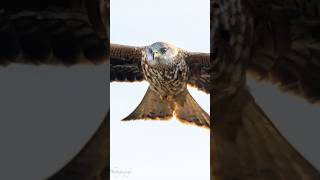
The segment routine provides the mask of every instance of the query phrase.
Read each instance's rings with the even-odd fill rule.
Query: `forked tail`
[[[187,90],[177,95],[170,101],[161,99],[159,94],[152,90],[149,87],[143,99],[139,105],[130,115],[123,119],[125,121],[131,120],[146,119],[151,119],[166,120],[171,119],[174,115],[180,120],[185,123],[189,123],[209,128],[210,126],[210,118],[208,114],[200,107]]]

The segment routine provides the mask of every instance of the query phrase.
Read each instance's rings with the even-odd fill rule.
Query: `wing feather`
[[[51,6],[33,9],[28,7],[24,8],[18,8],[8,7],[0,10],[0,64],[4,65],[12,63],[17,63],[32,64],[36,65],[41,64],[67,65],[80,64],[93,64],[106,62],[107,47],[106,36],[102,37],[93,26],[88,14],[84,9],[67,7]]]
[[[249,64],[249,72],[259,79],[275,83],[284,91],[292,92],[297,95],[301,96],[312,102],[319,102],[320,98],[320,86],[318,82],[320,81],[320,37],[319,33],[320,27],[320,1],[316,0],[297,0],[295,3],[289,0],[274,2],[261,6],[264,10],[264,14],[257,12],[255,16],[257,24],[256,26],[257,40],[254,46],[252,59]]]
[[[141,49],[142,47],[127,46],[125,45],[111,44],[110,52],[111,76],[110,81],[131,82],[140,81],[144,80],[142,72],[140,69],[140,61],[142,57]]]
[[[203,91],[207,93],[210,93],[210,71],[209,73],[210,67],[210,57],[209,53],[187,53],[187,55],[185,59],[189,67],[190,73],[188,84],[199,89],[199,90]]]

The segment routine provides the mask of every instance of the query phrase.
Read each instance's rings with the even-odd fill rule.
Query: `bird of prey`
[[[311,164],[284,138],[271,121],[255,101],[246,83],[247,74],[252,75],[258,79],[272,82],[279,86],[281,90],[292,92],[307,99],[311,102],[319,102],[320,96],[319,90],[320,68],[320,0],[211,0],[211,55],[210,67],[205,71],[210,77],[211,82],[193,84],[210,93],[213,125],[211,127],[211,178],[218,180],[320,180],[320,172]],[[114,57],[111,51],[111,80],[130,81],[140,81],[146,78],[141,72],[141,68],[132,57],[139,56],[135,48],[120,46],[124,50],[118,52],[123,58]],[[200,70],[202,75],[204,66],[200,65]]]
[[[210,119],[208,114],[200,107],[187,90],[187,84],[192,85],[197,87],[202,90],[206,90],[210,79],[209,72],[210,54],[202,53],[192,53],[176,47],[171,44],[163,42],[157,42],[148,46],[136,47],[112,44],[110,50],[111,74],[111,81],[127,81],[144,80],[148,81],[150,85],[142,101],[136,109],[128,116],[123,120],[146,119],[166,119],[170,118],[174,115],[183,122],[210,128]],[[210,91],[204,91],[208,93]]]
[[[18,63],[38,65],[44,64],[58,66],[69,66],[79,64],[97,65],[107,62],[108,43],[109,39],[107,29],[109,19],[107,17],[109,6],[107,0],[28,0],[24,1],[12,0],[4,0],[0,2],[0,65],[5,66],[14,63]],[[107,133],[109,123],[107,114],[105,119],[96,133],[74,159],[58,172],[50,177],[49,180],[63,180],[67,179],[86,180],[101,180],[107,178],[108,164],[108,156],[107,145],[109,133]]]
[[[320,74],[320,0],[211,0],[211,41],[212,45],[211,78],[212,91],[211,96],[214,117],[214,123],[211,129],[211,176],[216,180],[299,180],[320,180],[320,172],[306,160],[285,139],[254,100],[246,83],[246,75],[252,75],[258,79],[272,82],[279,86],[281,90],[292,92],[307,99],[311,102],[319,102],[320,96],[319,86]]]

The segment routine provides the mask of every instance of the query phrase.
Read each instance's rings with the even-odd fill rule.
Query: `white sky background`
[[[110,87],[111,97],[111,142],[110,146],[111,154],[111,180],[150,180],[177,179],[194,180],[198,179],[205,180],[210,178],[210,132],[205,129],[193,126],[186,125],[174,120],[164,122],[158,121],[138,121],[124,122],[120,121],[132,112],[141,101],[148,87],[148,83],[145,82],[141,83],[112,83]],[[151,44],[157,41],[165,41],[173,44],[188,51],[209,52],[210,47],[209,16],[209,0],[164,0],[160,1],[156,0],[111,0],[110,9],[111,16],[110,31],[110,37],[112,43],[142,46]],[[210,112],[210,96],[191,88],[191,94],[205,111]]]

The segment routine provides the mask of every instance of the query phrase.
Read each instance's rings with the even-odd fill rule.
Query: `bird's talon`
[[[172,101],[173,100],[173,96],[171,95],[169,95],[166,97],[167,101]]]

